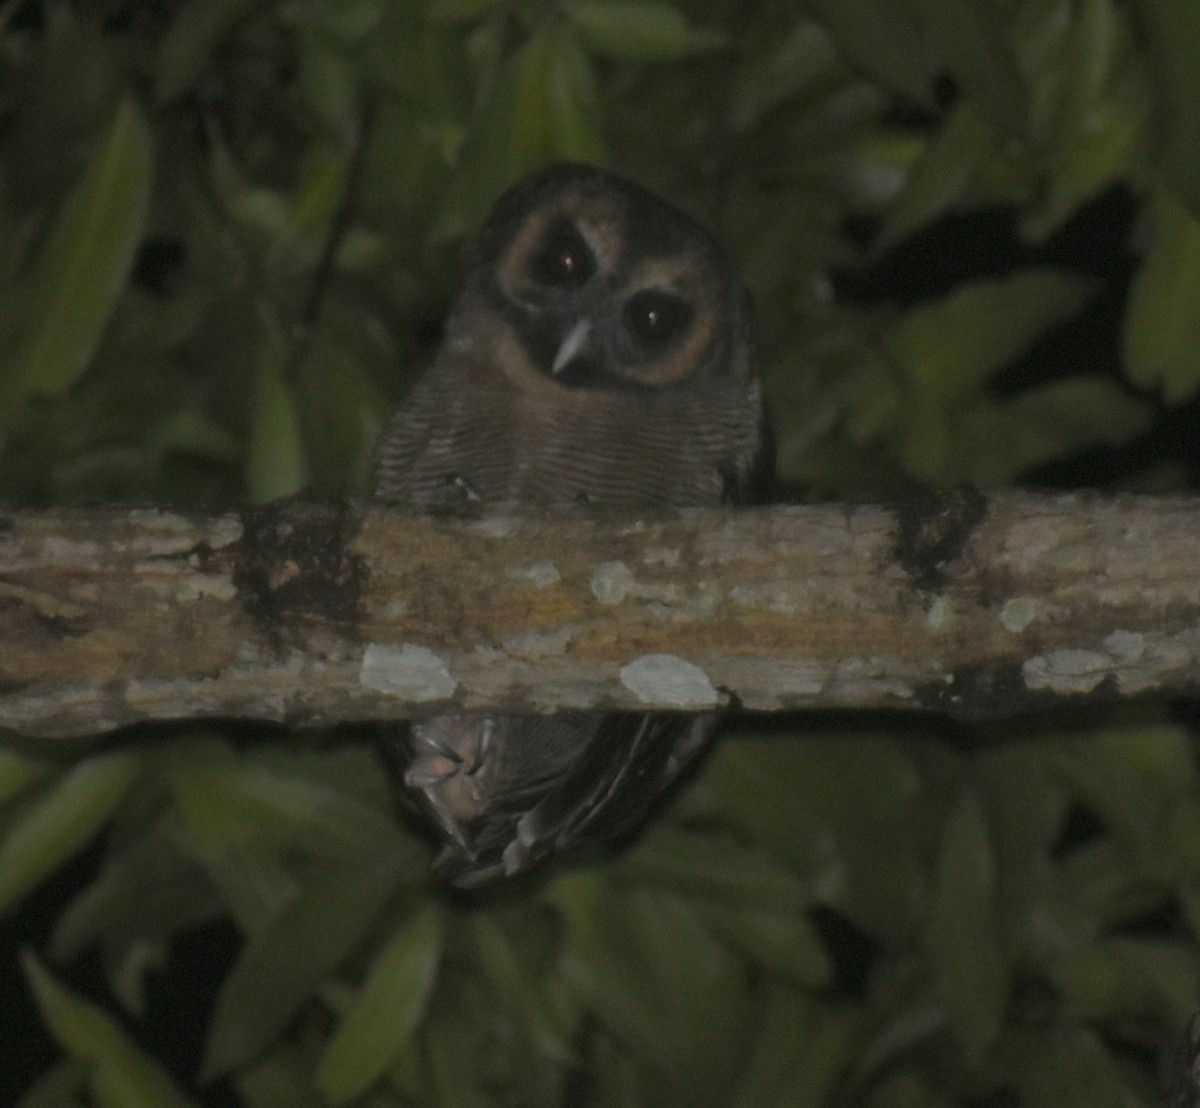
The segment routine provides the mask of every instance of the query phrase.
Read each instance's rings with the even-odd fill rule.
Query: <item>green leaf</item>
[[[614,58],[643,61],[672,60],[695,52],[726,46],[728,41],[723,34],[691,26],[684,15],[674,6],[649,0],[642,2],[631,0],[566,0],[565,11],[590,47],[598,53]]]
[[[245,833],[264,843],[271,842],[292,852],[301,847],[314,857],[331,860],[359,859],[370,854],[401,855],[406,844],[394,820],[386,812],[331,782],[314,778],[290,763],[276,763],[215,747],[197,751],[178,761],[174,779],[188,807],[223,812],[234,835]]]
[[[982,807],[973,795],[965,791],[948,819],[938,865],[938,873],[928,937],[932,959],[937,968],[937,990],[948,1013],[950,1031],[962,1047],[968,1064],[978,1064],[1000,1030],[1008,997],[1008,972],[998,945],[994,860],[988,827]]]
[[[1153,416],[1149,405],[1133,397],[1113,382],[1091,376],[1052,382],[1001,401],[986,400],[960,415],[952,432],[953,451],[944,476],[988,486],[1011,483],[1036,466],[1070,457],[1097,445],[1119,445],[1129,441],[1148,426]]]
[[[502,190],[551,155],[552,143],[551,110],[547,89],[547,68],[553,62],[551,32],[542,27],[516,52],[505,59],[483,91],[463,143],[458,174],[453,177],[433,233],[439,239],[462,236],[478,227]]]
[[[290,191],[289,225],[286,234],[298,242],[306,235],[305,247],[323,237],[334,220],[338,218],[339,207],[344,201],[348,165],[348,153],[342,143],[322,142],[310,144]],[[348,116],[354,115],[352,105],[343,109]],[[327,108],[335,109],[327,99]]]
[[[1051,143],[1053,153],[1047,192],[1041,204],[1028,210],[1022,218],[1022,227],[1031,239],[1040,240],[1058,230],[1085,203],[1128,171],[1137,155],[1142,135],[1141,121],[1135,110],[1120,99],[1112,98],[1096,104],[1076,130]]]
[[[737,132],[748,132],[763,120],[768,112],[791,100],[801,101],[819,96],[821,91],[832,86],[843,76],[844,68],[827,31],[815,23],[806,21],[797,24],[779,36],[774,37],[745,59],[733,87],[729,112],[731,127]]]
[[[475,113],[462,154],[461,165],[437,228],[438,235],[461,235],[481,222],[501,190],[525,173],[549,160],[564,158],[603,162],[605,153],[600,123],[601,114],[590,63],[569,23],[551,20],[542,22],[522,47],[503,62]]]
[[[93,150],[80,180],[55,219],[47,243],[35,265],[21,298],[23,322],[13,351],[0,373],[0,434],[10,430],[31,396],[61,394],[76,380],[92,356],[124,288],[129,269],[142,235],[150,186],[151,148],[149,133],[133,100],[122,101],[108,129]]]
[[[435,907],[425,907],[399,928],[377,953],[360,991],[326,1047],[320,1062],[317,1080],[323,1094],[336,1104],[346,1103],[363,1093],[380,1077],[403,1046],[410,1040],[424,1012],[436,975],[442,944],[442,915]]]
[[[181,932],[217,914],[212,886],[200,868],[179,849],[172,834],[174,821],[165,816],[132,837],[125,835],[107,850],[99,875],[72,900],[55,924],[51,949],[53,957],[64,962],[76,958],[92,945],[111,950],[163,945]],[[127,1008],[140,1011],[140,1000],[131,992],[121,997]]]
[[[740,962],[707,930],[692,903],[684,898],[639,887],[614,894],[582,873],[562,877],[551,890],[568,923],[568,935],[558,967],[572,994],[628,1050],[648,1063],[647,1086],[643,1091],[643,1103],[721,1103],[745,1048],[744,1036],[751,1010],[746,978]]]
[[[37,780],[47,772],[47,765],[26,757],[5,748],[0,748],[0,807],[23,792],[29,784]]]
[[[283,372],[283,352],[279,345],[268,337],[261,344],[258,363],[259,380],[246,467],[246,491],[251,502],[261,503],[297,493],[306,484],[308,472],[296,399]]]
[[[1078,312],[1092,288],[1091,283],[1073,275],[1048,269],[1028,269],[997,279],[983,280],[961,286],[944,298],[911,309],[900,321],[889,344],[906,368],[913,389],[941,410],[973,394],[986,379],[1016,358],[1055,323]]]
[[[495,1095],[487,1088],[480,1072],[486,1060],[478,1056],[479,1042],[476,1029],[464,1020],[460,1011],[439,1010],[434,1005],[432,1024],[422,1035],[425,1066],[425,1084],[431,1093],[421,1100],[431,1104],[431,1108],[495,1108]]]
[[[560,962],[560,971],[569,986],[622,1043],[633,1046],[644,1044],[648,1050],[660,1055],[675,1047],[674,1036],[663,1036],[663,998],[656,996],[645,967],[632,954],[637,948],[633,938],[634,922],[623,910],[621,898],[614,898],[594,874],[576,871],[557,880],[549,891],[568,922],[570,938]]]
[[[877,979],[871,1010],[882,1011],[883,1018],[871,1026],[869,1036],[855,1061],[853,1081],[865,1084],[877,1075],[898,1069],[906,1059],[922,1055],[945,1036],[948,1016],[944,1006],[929,996],[929,966],[926,959],[910,954],[888,960]]]
[[[1098,1024],[1107,1020],[1118,1021],[1141,1017],[1151,1020],[1163,1018],[1169,1026],[1182,1027],[1191,1019],[1200,1004],[1196,982],[1198,965],[1196,951],[1182,942],[1136,938],[1115,938],[1101,941],[1076,950],[1050,966],[1052,980],[1066,1010],[1077,1020]]]
[[[1200,385],[1200,221],[1182,202],[1162,191],[1154,197],[1143,218],[1147,221],[1146,248],[1129,295],[1124,326],[1124,351],[1131,379],[1144,387],[1161,390],[1167,403],[1178,403],[1195,394]]]
[[[67,1057],[40,1075],[26,1091],[15,1108],[87,1108],[87,1067],[74,1057]]]
[[[653,829],[621,865],[622,876],[694,896],[699,895],[731,906],[767,908],[785,914],[799,914],[808,906],[809,898],[803,884],[795,874],[778,863],[763,851],[717,835],[662,825]]]
[[[885,249],[942,215],[964,195],[981,167],[994,153],[1001,139],[996,131],[969,103],[963,103],[950,113],[912,170],[902,192],[890,209],[879,237],[879,248]]]
[[[810,6],[828,27],[837,44],[854,67],[916,102],[931,106],[933,73],[930,67],[928,46],[921,23],[909,4],[886,0],[811,0]]]
[[[1066,784],[1073,796],[1102,818],[1111,833],[1122,837],[1128,846],[1145,853],[1145,865],[1155,860],[1166,861],[1162,853],[1164,827],[1175,804],[1183,803],[1195,779],[1188,735],[1178,727],[1167,725],[1149,725],[1115,728],[1090,736],[1087,742],[1059,746],[1052,756],[1057,778]]]
[[[459,22],[475,21],[499,5],[500,0],[429,0],[428,11],[429,18],[436,21]]]
[[[390,412],[390,407],[357,352],[343,343],[342,336],[333,334],[322,324],[312,338],[311,354],[303,368],[299,394],[305,443],[310,445],[312,494],[330,499],[359,494],[367,488],[375,443]]]
[[[871,1088],[868,1099],[864,1103],[864,1108],[956,1108],[957,1103],[929,1077],[909,1069],[902,1069],[889,1074]]]
[[[1177,191],[1194,214],[1200,217],[1200,69],[1195,62],[1200,53],[1200,6],[1192,0],[1137,0],[1134,6],[1149,51],[1146,72],[1155,94],[1153,108],[1154,125],[1153,134],[1156,158],[1170,186]]]
[[[1011,21],[1006,11],[993,0],[910,0],[921,14],[926,41],[932,54],[942,60],[966,96],[995,127],[1010,135],[1019,135],[1024,131],[1028,110],[1028,91],[1009,35]]]
[[[134,755],[114,754],[86,758],[17,814],[0,843],[0,910],[7,908],[56,868],[83,848],[107,822],[124,797],[140,763]]]
[[[282,1047],[243,1067],[229,1079],[235,1087],[239,1098],[234,1103],[241,1108],[325,1108],[313,1085],[313,1063],[306,1042],[286,1042]],[[374,1100],[363,1103],[376,1108]]]
[[[567,1065],[574,1061],[575,1051],[571,1039],[575,1029],[572,1021],[564,1016],[552,993],[556,983],[540,959],[531,966],[525,943],[540,955],[548,936],[530,926],[525,912],[520,916],[521,934],[511,935],[493,913],[480,913],[472,918],[472,934],[481,972],[495,996],[504,997],[513,1017],[523,1025],[532,1044],[542,1057]]]
[[[349,865],[317,873],[259,934],[251,935],[220,990],[209,1034],[203,1071],[208,1078],[219,1076],[256,1056],[281,1034],[303,1004],[361,940],[395,889],[398,876],[394,862],[377,858],[364,865]]]
[[[1079,0],[1073,19],[1057,19],[1047,6],[1032,7],[1015,21],[1014,36],[1021,48],[1022,59],[1031,81],[1033,139],[1040,144],[1066,141],[1084,125],[1095,104],[1105,98],[1114,79],[1118,77],[1127,28],[1126,20],[1118,14],[1113,0]]]
[[[22,951],[22,966],[42,1016],[55,1039],[66,1051],[86,1064],[92,1092],[101,1108],[194,1108],[194,1102],[187,1098],[161,1066],[138,1049],[115,1020],[97,1005],[71,992],[54,979],[30,951]]]
[[[1136,865],[1127,844],[1116,836],[1105,835],[1090,840],[1067,853],[1056,865],[1054,896],[1044,898],[1050,910],[1041,922],[1051,924],[1044,932],[1057,935],[1060,946],[1073,946],[1127,924],[1129,920],[1149,915],[1160,908],[1167,876],[1163,860],[1155,856]],[[1070,936],[1070,942],[1062,943],[1063,936]]]
[[[171,781],[179,823],[177,847],[201,864],[221,894],[224,905],[244,931],[256,933],[296,894],[296,877],[280,858],[280,828],[275,821],[263,818],[264,813],[234,802],[241,765],[233,751],[213,742],[176,750]]]
[[[633,880],[682,895],[707,925],[730,945],[795,982],[816,986],[825,983],[829,969],[824,946],[808,921],[807,911],[819,901],[813,878],[803,878],[765,846],[720,833],[664,825],[652,830],[621,864],[616,873],[622,881]],[[801,851],[808,852],[814,825],[791,823],[791,834]]]
[[[1032,735],[986,746],[973,762],[974,774],[986,808],[1000,863],[1005,872],[1027,872],[1035,865],[1049,860],[1061,838],[1062,831],[1072,800],[1054,772],[1057,757],[1055,746],[1060,743],[1072,743],[1072,732],[1034,730]],[[1081,742],[1086,747],[1090,746],[1093,736],[1090,731]]]
[[[321,36],[305,35],[302,39],[301,70],[307,103],[335,135],[351,138],[359,115],[359,79],[361,71],[346,54],[331,47],[329,42]]]
[[[342,0],[337,4],[296,5],[282,9],[279,14],[286,24],[299,30],[310,30],[321,36],[325,36],[347,51],[362,46],[380,31],[390,5],[387,0]]]
[[[602,114],[590,61],[574,35],[559,35],[551,56],[547,75],[553,126],[553,146],[555,156],[565,159],[602,164],[608,159],[602,134]]]
[[[514,84],[514,94],[511,119],[512,165],[530,167],[551,156],[554,147],[550,80],[549,75],[555,65],[559,36],[547,27],[542,29],[529,40],[518,56]]]
[[[627,895],[617,909],[628,920],[635,964],[642,967],[640,987],[670,1021],[664,1022],[657,1043],[637,1043],[638,1053],[652,1061],[668,1078],[652,1103],[697,1104],[707,1097],[723,1103],[722,1090],[732,1086],[733,1075],[744,1054],[752,1008],[744,970],[735,953],[710,934],[693,902],[682,897],[640,889]]]
[[[730,1108],[804,1108],[829,1103],[841,1073],[854,1058],[859,1019],[852,1005],[834,1005],[768,982],[765,987],[753,1046]]]
[[[152,429],[149,437],[150,446],[158,454],[186,454],[220,463],[231,462],[238,458],[240,453],[238,440],[227,430],[196,407],[177,409]]]
[[[782,742],[742,736],[719,747],[707,774],[719,792],[734,824],[799,874],[815,899],[834,906],[867,932],[905,942],[928,903],[926,868],[929,839],[938,834],[944,810],[930,782],[922,778],[904,745],[890,736],[858,733],[849,742],[843,732],[806,734],[801,742]],[[871,790],[862,790],[864,779],[872,782]]]
[[[1011,1029],[997,1046],[994,1068],[999,1082],[1015,1089],[1023,1108],[1128,1108],[1146,1103],[1134,1095],[1122,1079],[1117,1063],[1092,1028],[1071,1023],[1028,1029]]]
[[[748,960],[776,975],[785,982],[801,987],[816,989],[829,985],[830,973],[829,959],[820,937],[806,915],[795,915],[753,907],[736,907],[700,901],[693,906],[696,913],[712,932]]]
[[[1032,238],[1041,239],[1058,229],[1084,202],[1129,169],[1141,145],[1144,127],[1144,107],[1139,89],[1116,72],[1122,49],[1123,27],[1111,0],[1083,0],[1077,17],[1066,26],[1060,64],[1042,66],[1036,76],[1038,97],[1049,120],[1048,132],[1039,142],[1047,150],[1047,181],[1045,196],[1022,215],[1022,226]]]
[[[179,847],[203,865],[242,928],[256,936],[297,892],[297,861],[359,866],[374,858],[411,875],[425,876],[428,864],[427,851],[376,803],[358,789],[363,773],[379,774],[368,756],[351,763],[324,754],[309,765],[294,754],[286,760],[273,760],[266,751],[257,755],[240,754],[219,743],[194,744],[174,751],[171,778],[180,824],[176,837]]]
[[[913,308],[900,320],[888,343],[904,370],[910,391],[902,410],[900,455],[910,473],[927,480],[961,480],[959,447],[963,412],[982,401],[981,387],[989,376],[1016,358],[1051,325],[1077,312],[1091,290],[1089,281],[1055,271],[1031,269],[1006,277],[962,286],[939,301]]]
[[[236,26],[250,15],[262,4],[264,0],[206,0],[200,3],[185,3],[174,9],[174,20],[157,51],[157,72],[155,80],[155,98],[160,105],[169,104],[188,92],[212,63],[212,56],[222,41],[232,33]]]

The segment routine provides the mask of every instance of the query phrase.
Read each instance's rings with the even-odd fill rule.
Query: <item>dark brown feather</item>
[[[373,494],[381,499],[431,511],[458,509],[464,502],[557,509],[583,504],[622,510],[740,503],[763,495],[772,475],[771,443],[751,354],[746,298],[721,250],[698,225],[638,187],[591,167],[566,165],[541,172],[502,198],[482,235],[450,319],[443,349],[379,439]],[[468,887],[524,871],[561,852],[620,839],[635,829],[709,742],[716,718],[706,715],[564,712],[547,716],[455,715],[424,721],[411,728],[405,782],[446,843],[440,863],[449,880]],[[630,333],[631,308],[670,309],[660,317],[678,325],[680,333],[661,343],[650,325]],[[559,367],[576,342],[582,352],[568,374]],[[561,288],[553,282],[561,261]]]

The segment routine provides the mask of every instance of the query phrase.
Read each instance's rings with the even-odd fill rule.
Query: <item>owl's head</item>
[[[556,164],[525,179],[501,198],[478,242],[460,305],[472,312],[487,311],[512,340],[503,368],[511,375],[552,383],[565,389],[620,390],[664,390],[706,377],[750,377],[748,300],[721,248],[701,226],[670,205],[616,175],[581,164]]]

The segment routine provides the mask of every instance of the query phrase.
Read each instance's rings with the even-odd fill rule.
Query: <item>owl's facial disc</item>
[[[676,216],[661,212],[638,196],[615,195],[592,188],[585,182],[558,189],[516,220],[493,270],[492,301],[519,337],[527,367],[565,390],[654,390],[677,385],[721,358],[713,343],[719,283],[699,231],[693,236],[676,227]]]

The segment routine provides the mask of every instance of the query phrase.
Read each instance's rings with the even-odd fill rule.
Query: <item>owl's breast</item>
[[[751,398],[732,389],[725,395],[625,392],[594,393],[582,404],[577,393],[565,392],[561,403],[554,396],[520,390],[498,377],[470,388],[451,388],[444,375],[426,379],[383,434],[377,465],[375,496],[429,510],[447,509],[470,501],[560,506],[588,503],[616,509],[717,504],[722,500],[730,473],[749,468],[756,448],[759,415]]]

